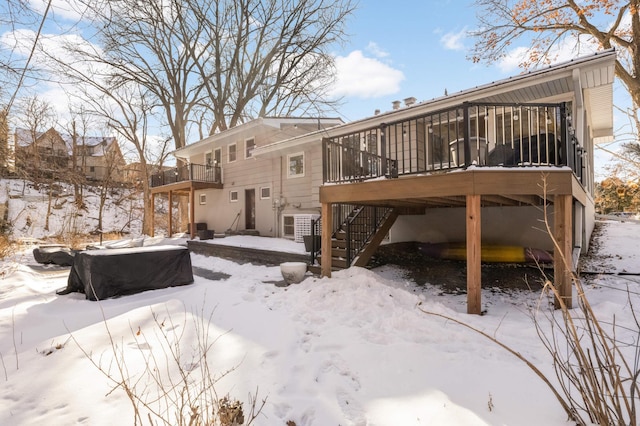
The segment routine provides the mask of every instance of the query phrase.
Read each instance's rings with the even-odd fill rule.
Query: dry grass
[[[12,254],[15,252],[15,246],[10,240],[8,235],[4,234],[0,234],[0,259],[3,259]]]

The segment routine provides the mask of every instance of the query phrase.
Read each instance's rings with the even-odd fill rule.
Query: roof
[[[317,140],[322,137],[329,137],[366,130],[380,125],[403,121],[415,116],[458,105],[465,101],[495,103],[524,103],[537,101],[568,93],[574,93],[576,103],[587,102],[589,106],[588,111],[595,143],[603,142],[611,139],[613,135],[613,84],[615,73],[615,50],[611,49],[564,62],[451,94],[379,114],[349,123],[256,148],[253,155],[266,157],[279,155],[298,149],[303,145]]]
[[[215,134],[196,142],[176,150],[172,153],[175,157],[182,158],[186,158],[192,155],[206,152],[211,149],[211,144],[229,139],[237,138],[242,133],[249,133],[260,127],[265,127],[275,129],[280,129],[284,125],[309,124],[317,124],[319,128],[324,128],[336,126],[345,123],[339,118],[326,118],[322,117],[318,118],[308,117],[261,117]]]
[[[76,140],[76,145],[94,147],[94,156],[104,156],[109,146],[114,143],[118,143],[116,137],[94,136],[79,136]],[[20,128],[16,128],[14,132],[16,145],[23,147],[27,147],[33,143],[32,131]],[[72,153],[73,136],[61,133],[53,129],[61,138],[67,147],[70,156]],[[38,139],[47,132],[36,132],[36,139]]]

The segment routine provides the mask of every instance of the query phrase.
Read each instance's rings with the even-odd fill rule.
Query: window
[[[288,155],[288,177],[304,177],[304,153],[300,152],[301,153],[297,153]]]
[[[216,166],[220,166],[221,162],[221,148],[216,148],[214,151],[214,165]]]
[[[211,152],[207,152],[205,155],[205,164],[207,169],[211,169],[211,168],[213,165],[213,153]]]
[[[245,158],[249,158],[252,157],[252,153],[255,147],[255,141],[252,137],[251,139],[247,139],[245,142]]]
[[[199,194],[199,204],[201,205],[205,205],[206,203],[206,194]]]
[[[228,147],[228,162],[230,163],[236,161],[236,144],[234,143],[235,144],[230,144]]]
[[[95,171],[95,166],[91,166],[90,165],[89,170],[90,173],[94,173]]]
[[[269,199],[270,197],[270,187],[262,187],[260,190],[260,195],[261,199]]]
[[[294,216],[290,215],[287,215],[283,216],[283,236],[286,237],[291,237],[291,238],[295,237],[295,235]]]
[[[230,202],[237,202],[238,200],[238,191],[230,191],[229,196]]]

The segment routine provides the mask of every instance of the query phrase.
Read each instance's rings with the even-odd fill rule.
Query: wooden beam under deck
[[[320,186],[320,203],[331,203],[392,204],[395,201],[425,199],[431,198],[440,199],[450,197],[465,197],[469,195],[501,195],[507,197],[544,196],[543,183],[546,182],[547,194],[554,196],[572,194],[581,204],[587,200],[583,189],[570,169],[565,169],[538,171],[513,168],[505,171],[492,169],[488,170],[469,170],[435,175],[409,176],[393,179],[369,181],[347,184]]]
[[[467,312],[470,314],[482,314],[481,301],[481,195],[468,195],[466,198],[466,236],[467,297]]]
[[[333,217],[332,206],[331,204],[323,203],[321,212],[322,216],[322,224],[321,247],[329,248],[332,247],[332,240],[331,229],[333,229]],[[327,277],[331,277],[332,263],[332,255],[331,250],[326,249],[321,251],[321,275]]]
[[[521,168],[503,170],[468,170],[435,175],[417,176],[406,176],[394,179],[369,181],[347,184],[321,186],[320,193],[323,220],[322,247],[331,247],[331,242],[332,204],[343,203],[371,205],[417,205],[422,201],[424,207],[460,206],[461,197],[466,208],[467,270],[468,313],[478,314],[482,313],[481,302],[481,213],[484,197],[487,204],[522,205],[538,205],[545,199],[555,204],[554,236],[561,247],[554,256],[554,269],[560,278],[559,285],[562,300],[571,307],[571,285],[570,276],[572,265],[565,262],[571,262],[572,234],[572,200],[586,205],[587,193],[570,169],[564,168],[553,170],[525,170]],[[331,276],[331,256],[322,252],[322,276]],[[560,263],[564,269],[560,272]]]
[[[193,181],[182,181],[174,183],[155,187],[151,187],[151,193],[156,194],[163,193],[167,193],[171,191],[175,193],[187,193],[192,190],[213,189],[222,189],[224,184],[218,183],[205,182]]]
[[[555,286],[558,291],[560,300],[556,297],[555,304],[555,308],[561,308],[563,304],[567,308],[572,308],[572,273],[573,269],[572,260],[572,204],[573,198],[568,195],[557,195],[554,204],[554,236],[556,249],[554,252],[554,281]]]
[[[152,215],[155,208],[154,205],[155,196],[158,194],[167,194],[169,204],[168,215],[168,220],[169,234],[172,235],[172,211],[171,207],[174,194],[179,195],[186,195],[189,197],[190,207],[189,215],[190,225],[190,235],[192,240],[195,236],[195,191],[206,189],[223,189],[223,183],[217,183],[194,181],[182,181],[174,183],[151,188],[152,206]],[[151,221],[151,229],[152,237],[155,232],[155,220]]]

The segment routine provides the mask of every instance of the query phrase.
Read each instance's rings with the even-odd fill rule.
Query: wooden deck
[[[477,168],[439,174],[406,176],[395,179],[373,180],[349,184],[325,185],[320,188],[320,203],[345,203],[375,205],[382,205],[392,207],[445,207],[466,206],[466,196],[473,195],[482,196],[483,206],[500,205],[510,206],[526,204],[531,205],[539,205],[544,197],[543,177],[547,180],[546,199],[552,203],[554,195],[571,195],[582,204],[586,204],[586,192],[570,169],[566,168],[534,168],[529,169],[517,168]]]
[[[150,188],[152,194],[167,193],[171,192],[181,194],[187,194],[192,191],[206,189],[222,189],[224,184],[217,182],[204,182],[188,180],[189,181],[182,181],[154,187]]]
[[[323,230],[331,229],[333,221],[331,205],[341,203],[350,203],[366,205],[378,205],[399,208],[423,209],[443,207],[466,207],[467,274],[468,312],[478,314],[482,313],[480,296],[481,292],[480,258],[481,238],[481,219],[482,207],[499,206],[541,206],[546,203],[554,205],[553,236],[556,242],[554,254],[554,274],[564,302],[571,306],[571,284],[570,280],[572,241],[572,208],[574,200],[585,206],[588,194],[570,168],[564,167],[505,168],[473,168],[438,174],[402,176],[395,179],[381,179],[352,183],[325,185],[320,188],[320,201],[322,205]],[[322,275],[331,276],[331,258],[328,251],[322,251]],[[331,234],[322,232],[322,246],[331,247]]]

